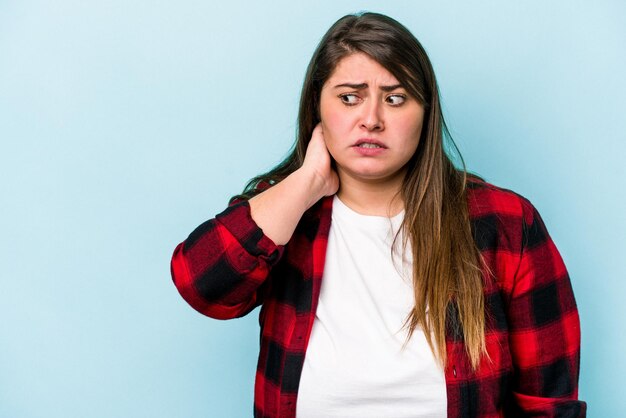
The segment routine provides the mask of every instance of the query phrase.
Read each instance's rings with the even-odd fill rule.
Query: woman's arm
[[[516,376],[514,395],[519,414],[530,417],[581,418],[586,416],[586,404],[578,400],[578,387],[580,352],[580,322],[572,288],[567,270],[559,253],[549,234],[541,217],[531,203],[522,199],[524,218],[522,235],[523,239],[520,263],[510,295],[509,312],[510,341]]]
[[[320,126],[314,129],[303,166],[279,183],[249,200],[235,203],[214,218],[197,227],[185,241],[177,246],[172,259],[171,268],[173,280],[182,297],[195,309],[208,316],[220,319],[229,319],[245,315],[262,302],[263,287],[271,269],[279,261],[284,245],[288,242],[304,212],[322,197],[336,192],[338,185],[337,175],[330,169],[330,157],[326,148]]]
[[[171,262],[171,272],[174,283],[182,297],[195,309],[201,313],[217,319],[229,319],[245,315],[261,302],[262,286],[270,269],[280,258],[283,248],[273,243],[254,222],[250,215],[250,208],[247,200],[232,205],[214,218],[207,221],[194,230],[187,239],[176,247]]]
[[[268,237],[278,244],[284,244],[288,242],[304,212],[324,196],[328,196],[337,192],[339,184],[338,176],[331,167],[331,159],[324,141],[321,125],[318,124],[314,130],[308,146],[303,166],[275,186],[249,200],[252,213],[252,217]]]

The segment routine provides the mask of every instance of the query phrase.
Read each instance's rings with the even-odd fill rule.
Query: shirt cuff
[[[279,259],[284,249],[284,245],[277,245],[267,236],[263,232],[256,222],[252,218],[249,202],[246,200],[235,204],[229,207],[221,213],[216,216],[216,220],[224,226],[237,240],[246,251],[254,256],[265,256],[268,260],[271,263]]]

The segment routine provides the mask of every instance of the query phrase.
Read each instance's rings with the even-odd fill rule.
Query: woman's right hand
[[[325,143],[321,126],[319,123],[313,131],[312,136],[307,148],[303,165],[280,182],[255,196],[249,200],[252,218],[268,237],[276,244],[282,245],[288,242],[304,212],[325,196],[329,196],[336,193],[339,187],[339,177],[331,165],[332,160]]]
[[[316,201],[325,196],[329,196],[335,194],[339,188],[339,178],[336,172],[332,167],[332,159],[325,142],[321,123],[318,123],[312,133],[311,139],[308,145],[304,161],[300,170],[310,175],[315,179],[314,186],[311,191],[314,195],[312,200]]]

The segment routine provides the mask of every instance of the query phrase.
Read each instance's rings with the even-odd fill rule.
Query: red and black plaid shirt
[[[542,417],[586,417],[586,403],[577,400],[580,346],[579,318],[568,274],[561,258],[539,214],[528,200],[515,193],[473,178],[468,185],[468,203],[475,241],[495,277],[485,274],[486,326],[486,344],[490,360],[484,359],[476,372],[471,369],[461,337],[452,329],[447,330],[448,365],[445,370],[449,418]],[[172,278],[182,297],[199,312],[217,319],[227,319],[244,316],[260,304],[261,343],[255,385],[254,417],[295,417],[298,386],[319,297],[331,219],[332,196],[321,200],[304,214],[291,239],[285,246],[276,246],[252,220],[248,201],[236,201],[219,215],[201,225],[175,250],[172,261]]]

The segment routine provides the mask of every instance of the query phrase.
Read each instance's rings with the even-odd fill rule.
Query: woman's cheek
[[[342,145],[347,146],[350,139],[350,126],[354,125],[350,122],[349,115],[345,115],[338,112],[328,112],[322,123],[324,132],[324,136],[337,145]]]

